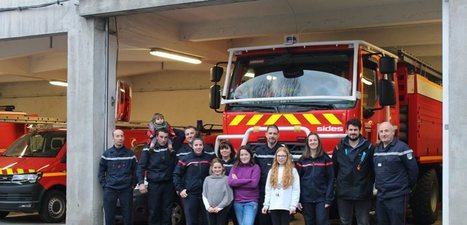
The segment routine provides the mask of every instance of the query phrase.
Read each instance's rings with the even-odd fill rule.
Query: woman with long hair
[[[302,209],[305,221],[305,225],[329,225],[329,208],[334,198],[333,185],[334,187],[334,173],[332,160],[324,151],[318,133],[311,132],[306,139],[305,149],[300,159],[298,160],[297,165],[298,172],[300,176],[301,192],[299,205]]]
[[[297,171],[294,166],[291,155],[286,147],[279,147],[275,154],[273,164],[268,174],[265,190],[265,199],[263,204],[262,213],[266,215],[269,210],[271,219],[273,225],[288,225],[290,222],[290,216],[296,212],[298,205],[300,194],[300,179]]]
[[[234,208],[238,223],[241,225],[253,225],[256,215],[258,209],[259,189],[258,185],[261,172],[259,166],[255,162],[253,158],[253,154],[250,148],[242,145],[237,153],[237,159],[229,174],[228,181],[229,185],[233,188],[234,194]]]

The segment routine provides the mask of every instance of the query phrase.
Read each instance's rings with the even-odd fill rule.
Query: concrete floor
[[[10,224],[32,225],[42,224],[43,225],[56,225],[57,223],[43,223],[39,222],[40,220],[38,215],[36,214],[27,214],[17,213],[13,213],[4,219],[0,219],[0,225],[5,224],[5,225]],[[304,225],[303,218],[301,214],[298,214],[294,216],[294,220],[289,224],[291,225]],[[440,225],[442,224],[441,219],[441,215],[436,222],[432,225]],[[332,220],[330,225],[339,225],[338,220]],[[408,220],[408,224],[406,225],[417,225],[411,222],[412,219],[409,215]],[[64,223],[59,223],[57,224],[66,224]]]

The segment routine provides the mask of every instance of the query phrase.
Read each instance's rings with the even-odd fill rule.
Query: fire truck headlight
[[[14,183],[22,183],[20,184],[27,183],[36,183],[40,178],[40,174],[15,174],[17,175],[13,175],[12,178],[11,182]]]

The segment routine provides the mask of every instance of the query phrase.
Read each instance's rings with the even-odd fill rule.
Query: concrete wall
[[[467,65],[466,61],[467,53],[467,28],[464,23],[467,19],[467,1],[443,1],[443,58],[444,62],[443,73],[444,80],[443,107],[444,141],[443,146],[444,150],[443,154],[443,224],[465,224],[465,216],[467,213],[467,208],[465,204],[467,201],[467,196],[465,190],[466,185],[467,157],[466,149],[467,143],[465,136],[467,125],[467,100],[466,102],[467,91],[466,87],[467,81]]]
[[[172,125],[178,125],[183,126],[196,124],[196,120],[201,119],[206,123],[215,123],[220,124],[222,119],[221,114],[216,113],[209,108],[209,88],[211,84],[209,80],[209,71],[165,71],[154,74],[149,74],[122,78],[131,84],[133,90],[132,121],[148,121],[154,112],[161,112]],[[16,83],[8,83],[0,84],[0,105],[16,105],[16,111],[21,111],[31,113],[36,113],[42,116],[53,117],[62,119],[66,119],[66,88],[62,87],[51,86],[45,81],[40,81],[36,82]]]

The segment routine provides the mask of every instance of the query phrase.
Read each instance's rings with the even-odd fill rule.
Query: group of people
[[[242,146],[236,151],[228,141],[220,144],[217,156],[196,134],[196,128],[188,126],[185,130],[185,142],[177,149],[173,149],[170,141],[173,137],[165,126],[155,130],[150,138],[154,138],[143,151],[138,163],[132,151],[123,146],[123,131],[117,129],[113,134],[114,146],[103,153],[100,163],[99,179],[104,191],[104,208],[106,224],[114,224],[116,200],[120,199],[124,224],[131,224],[132,190],[135,184],[141,193],[148,193],[149,224],[171,225],[171,215],[172,205],[177,194],[183,204],[186,225],[226,225],[231,218],[235,224],[246,225],[278,225],[289,224],[291,216],[299,210],[303,213],[306,225],[329,225],[329,208],[336,201],[341,224],[346,225],[351,224],[355,213],[358,225],[368,225],[370,206],[374,184],[377,190],[376,205],[377,225],[400,225],[405,223],[405,212],[408,195],[416,182],[418,169],[413,152],[407,145],[395,137],[395,128],[388,122],[379,123],[378,132],[380,141],[376,147],[361,135],[361,120],[351,118],[346,125],[346,136],[335,148],[331,158],[323,148],[319,135],[313,131],[307,136],[304,150],[300,158],[294,162],[293,157],[288,148],[279,143],[279,128],[274,125],[268,126],[265,134],[266,143],[253,149],[249,146]],[[146,176],[147,186],[144,181]]]

